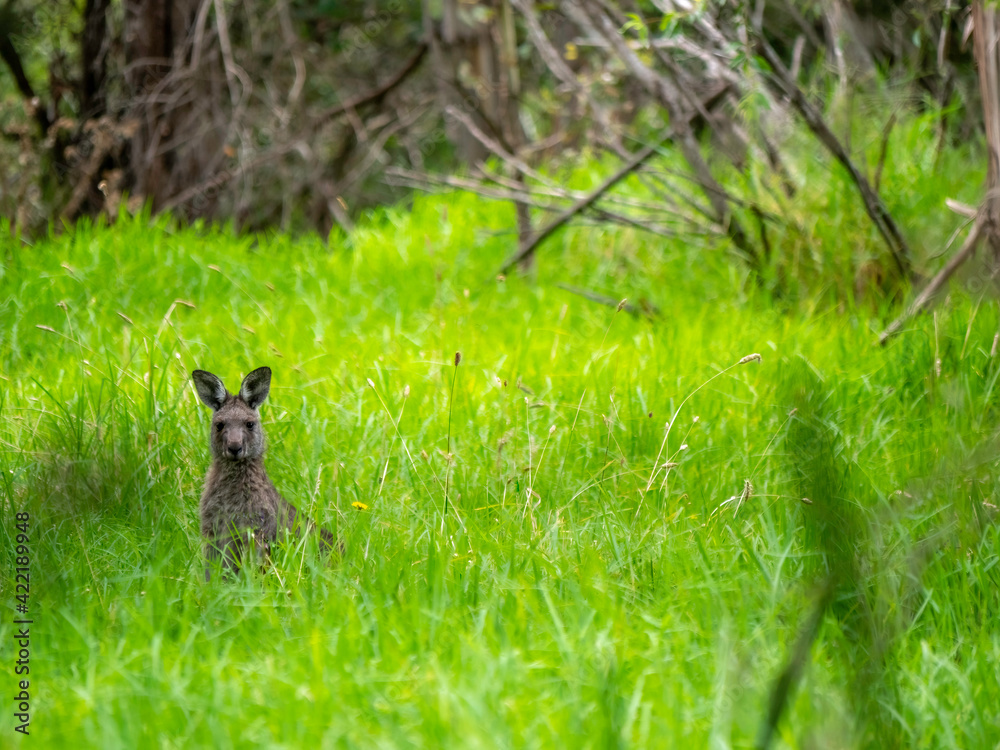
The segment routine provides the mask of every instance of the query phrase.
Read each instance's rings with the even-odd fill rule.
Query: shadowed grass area
[[[14,510],[30,511],[32,741],[39,746],[152,747],[565,747],[751,746],[767,713],[771,691],[825,585],[833,592],[775,733],[779,747],[990,747],[1000,741],[996,499],[997,306],[958,296],[882,350],[874,343],[879,320],[851,307],[769,306],[719,250],[658,244],[629,230],[571,229],[552,245],[533,280],[492,277],[508,246],[506,208],[454,194],[379,213],[328,248],[315,239],[252,238],[140,216],[109,227],[81,225],[59,237],[6,251],[0,287],[1,560],[14,569]],[[284,495],[346,542],[345,557],[327,568],[312,541],[278,549],[272,572],[205,584],[196,506],[208,457],[208,415],[189,382],[192,368],[209,369],[230,384],[263,363],[275,372],[263,413],[270,475]],[[554,286],[560,281],[658,305],[663,316],[653,322],[586,301]],[[3,606],[13,606],[12,580],[3,578]],[[852,241],[836,235],[835,215],[825,241]],[[12,639],[10,609],[0,639]]]

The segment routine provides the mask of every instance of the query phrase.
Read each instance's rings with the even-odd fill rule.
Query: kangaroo
[[[260,423],[258,409],[268,396],[272,371],[267,367],[260,367],[245,376],[237,395],[230,394],[218,376],[203,370],[193,370],[192,377],[199,397],[213,412],[210,440],[213,461],[207,474],[200,504],[201,532],[206,541],[206,581],[210,580],[212,567],[221,557],[226,573],[237,573],[247,550],[254,552],[258,561],[266,560],[280,530],[287,529],[297,538],[300,534],[303,521],[310,530],[316,529],[308,519],[303,519],[297,508],[281,496],[267,475],[263,461],[265,438]],[[320,529],[321,542],[327,550],[336,546],[332,533]]]

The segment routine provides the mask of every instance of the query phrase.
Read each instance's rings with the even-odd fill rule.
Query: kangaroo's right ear
[[[270,368],[265,366],[256,369],[247,375],[242,382],[239,394],[241,398],[245,401],[250,408],[257,409],[264,401],[268,397],[271,377],[271,372]]]
[[[192,377],[198,394],[201,400],[208,406],[214,410],[218,410],[226,400],[228,393],[222,381],[215,375],[206,371],[200,370],[196,370],[192,372]]]

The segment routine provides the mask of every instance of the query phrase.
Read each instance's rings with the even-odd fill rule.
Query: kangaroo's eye
[[[246,427],[251,430],[254,428],[255,424],[254,422],[250,421],[246,422]]]
[[[221,423],[216,423],[215,427],[217,432],[222,432],[224,428],[224,424],[220,422]]]

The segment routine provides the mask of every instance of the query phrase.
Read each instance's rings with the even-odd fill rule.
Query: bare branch
[[[810,103],[792,78],[779,57],[757,29],[757,47],[772,69],[772,79],[784,92],[798,111],[807,125],[817,138],[844,167],[860,192],[866,211],[885,241],[903,277],[908,278],[912,275],[911,253],[892,217],[878,195],[855,165],[843,146],[826,124],[820,114]]]
[[[884,127],[882,133],[879,156],[873,178],[873,188],[877,193],[880,189],[881,179],[888,150],[889,141],[892,130],[896,122],[896,114],[894,111]]]
[[[383,84],[372,90],[326,110],[318,114],[314,119],[314,126],[318,127],[348,111],[357,109],[365,105],[378,102],[403,81],[417,68],[428,49],[427,44],[421,44],[413,55],[404,64],[400,70]]]
[[[498,142],[484,133],[465,112],[454,106],[446,106],[445,113],[462,123],[471,135],[485,147],[489,152],[510,164],[518,170],[525,176],[530,177],[543,184],[551,186],[556,182],[533,169],[524,161],[508,151]]]
[[[87,196],[94,187],[94,183],[103,162],[110,152],[115,140],[110,132],[110,122],[103,117],[94,129],[92,151],[78,178],[72,194],[60,213],[60,218],[65,221],[71,221],[76,218]]]
[[[530,38],[551,72],[561,81],[585,101],[593,114],[594,118],[612,150],[622,158],[627,158],[627,153],[612,125],[611,119],[606,109],[595,100],[587,87],[582,84],[576,75],[563,60],[546,35],[538,18],[532,0],[511,0],[513,6],[521,12]]]
[[[676,85],[643,63],[621,36],[611,20],[600,7],[590,8],[590,2],[563,2],[564,9],[596,36],[601,37],[611,46],[629,71],[649,93],[657,98],[670,116],[673,129],[673,139],[685,157],[714,212],[713,220],[726,227],[730,238],[735,246],[744,253],[753,267],[759,267],[760,259],[757,249],[751,244],[736,217],[732,214],[726,199],[727,193],[714,177],[690,128],[691,113],[685,112],[680,102],[683,97]]]
[[[386,142],[396,133],[409,127],[428,111],[427,105],[416,108],[403,118],[389,122],[370,142],[367,153],[363,159],[348,173],[341,179],[338,186],[341,191],[345,189],[363,177],[376,161],[384,154],[383,149]]]
[[[919,294],[913,302],[902,315],[891,323],[879,337],[879,343],[884,345],[901,330],[904,323],[927,308],[936,294],[947,281],[955,272],[973,253],[978,244],[983,232],[983,224],[982,220],[977,220],[974,224],[961,248]]]
[[[295,77],[287,97],[285,105],[279,116],[283,127],[287,127],[291,113],[298,103],[305,85],[306,75],[305,63],[298,49],[298,44],[292,22],[287,0],[278,0],[278,14],[286,45],[291,51],[292,58],[295,71]]]
[[[612,297],[557,281],[556,286],[561,289],[596,303],[617,309],[622,301]],[[620,308],[635,317],[644,316],[650,318],[659,316],[660,310],[650,303],[643,304],[639,307],[627,302]]]
[[[391,184],[427,190],[434,186],[444,186],[473,192],[484,197],[507,201],[528,203],[537,208],[550,211],[557,211],[561,207],[539,201],[537,194],[524,190],[513,188],[497,188],[475,180],[470,180],[454,176],[431,173],[417,172],[397,167],[391,167],[386,170],[387,182]]]
[[[586,197],[577,202],[536,233],[534,237],[516,252],[505,260],[500,269],[499,273],[505,273],[512,267],[534,252],[535,248],[572,218],[595,203],[605,193],[634,171],[653,155],[660,145],[656,143],[645,147],[635,154],[632,159],[606,180]]]
[[[222,0],[213,0],[213,5],[215,12],[220,44],[231,101],[234,106],[247,95],[246,86],[247,77],[245,73],[240,77],[234,58],[228,30],[228,24]],[[244,85],[240,94],[236,91],[234,79],[238,77]]]
[[[209,178],[189,188],[167,200],[157,209],[161,211],[169,211],[190,201],[200,195],[217,190],[222,186],[234,179],[241,176],[266,163],[279,159],[295,149],[290,147],[269,151],[250,161],[240,165],[234,169],[223,169]]]
[[[32,115],[38,124],[43,135],[47,133],[52,123],[44,106],[42,106],[26,74],[16,49],[13,44],[5,17],[0,25],[0,55],[10,70],[19,91],[28,103]],[[13,13],[12,9],[8,6],[0,9],[0,13],[8,14]]]

